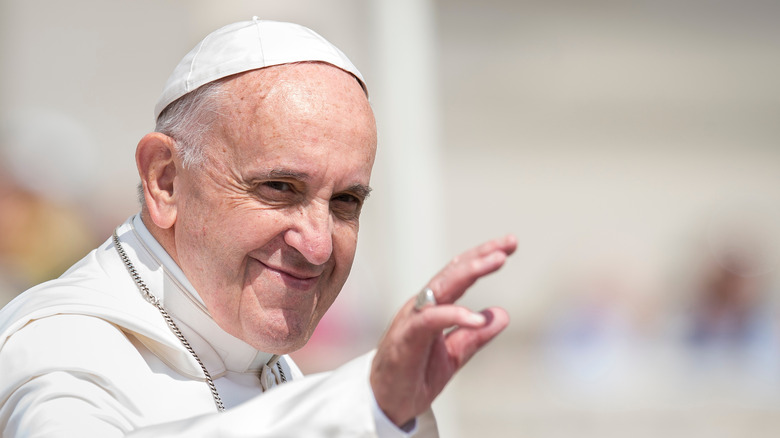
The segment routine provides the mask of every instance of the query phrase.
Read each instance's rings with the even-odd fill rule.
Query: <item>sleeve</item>
[[[368,377],[373,354],[363,356],[329,373],[317,374],[290,382],[223,413],[214,412],[213,401],[203,382],[150,373],[150,367],[120,330],[107,322],[93,317],[61,315],[34,322],[13,335],[0,351],[0,410],[0,431],[3,437],[144,437],[193,438],[218,436],[228,438],[257,437],[438,437],[432,415],[427,413],[419,417],[411,433],[403,432],[387,420],[375,402]],[[176,391],[162,390],[175,384]]]
[[[401,428],[395,425],[385,414],[378,405],[375,398],[372,393],[374,415],[377,431],[377,436],[383,438],[401,438],[424,437],[437,437],[438,433],[436,421],[431,409],[409,422],[410,423]]]
[[[418,420],[414,430],[409,433],[403,431],[391,423],[378,408],[368,382],[368,372],[373,354],[368,354],[360,357],[331,372],[317,374],[276,387],[268,392],[226,412],[139,430],[129,435],[134,438],[173,437],[203,437],[218,436],[228,438],[273,437],[379,437],[383,438],[408,437],[438,437],[435,421],[430,411],[422,415]],[[258,415],[259,411],[269,415]]]

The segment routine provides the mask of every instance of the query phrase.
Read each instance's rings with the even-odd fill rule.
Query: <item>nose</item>
[[[284,237],[285,243],[294,248],[305,257],[308,262],[315,265],[322,265],[330,259],[333,250],[332,233],[333,229],[329,206],[314,202],[301,208],[295,217],[295,222],[292,227],[285,232]]]

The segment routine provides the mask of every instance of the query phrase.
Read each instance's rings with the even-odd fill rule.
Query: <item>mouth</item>
[[[272,275],[276,277],[289,288],[301,290],[309,290],[315,286],[320,278],[321,274],[317,274],[307,273],[290,269],[270,266],[256,259],[253,259],[256,261]]]

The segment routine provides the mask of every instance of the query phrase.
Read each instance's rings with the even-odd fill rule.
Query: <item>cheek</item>
[[[267,246],[276,236],[282,233],[287,225],[284,216],[275,211],[261,210],[249,208],[233,207],[222,210],[217,216],[215,221],[209,225],[211,238],[237,255],[245,256],[249,253]]]
[[[358,231],[357,223],[353,224],[343,225],[334,230],[333,237],[333,247],[336,270],[346,276],[350,271],[354,258],[356,250]]]
[[[219,210],[213,205],[197,205],[192,203],[187,215],[177,229],[177,240],[184,272],[205,300],[217,291],[230,292],[231,296],[236,294],[234,290],[240,288],[243,281],[243,270],[247,253],[254,249],[259,237],[254,230],[246,225],[249,221],[237,210]],[[224,299],[231,297],[220,297]]]
[[[355,255],[357,240],[357,228],[348,228],[350,229],[338,230],[333,235],[334,265],[334,269],[325,296],[321,297],[321,301],[328,306],[320,311],[324,313],[336,298],[344,285],[351,270]]]
[[[340,291],[348,276],[351,269],[355,254],[357,241],[357,228],[343,225],[334,230],[332,237],[333,251],[332,257],[333,269],[322,292],[323,296],[320,299],[320,303],[330,305]],[[318,304],[318,308],[324,307]]]

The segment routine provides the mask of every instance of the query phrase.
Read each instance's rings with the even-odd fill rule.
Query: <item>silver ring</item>
[[[424,308],[429,306],[433,306],[437,305],[433,290],[427,286],[417,294],[414,307],[414,310],[419,312]]]

